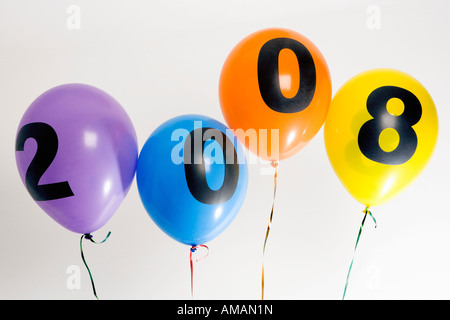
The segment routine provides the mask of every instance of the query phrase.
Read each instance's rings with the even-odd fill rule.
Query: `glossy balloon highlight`
[[[244,201],[248,182],[248,171],[243,150],[233,133],[223,124],[209,117],[198,115],[182,115],[166,121],[153,131],[140,152],[137,169],[137,181],[139,193],[143,204],[150,217],[169,236],[182,243],[193,246],[203,244],[215,238],[231,223],[239,211]]]
[[[325,120],[331,99],[331,83],[329,71],[325,60],[318,48],[308,39],[295,31],[279,28],[270,28],[255,32],[240,41],[229,54],[222,68],[219,85],[219,95],[222,113],[229,127],[236,130],[241,130],[240,134],[236,133],[242,144],[260,158],[272,161],[283,160],[299,152],[319,131]],[[254,136],[257,142],[251,140]]]
[[[324,136],[327,153],[332,166],[340,180],[352,196],[367,207],[385,203],[400,193],[417,177],[427,164],[435,147],[438,133],[438,117],[432,98],[422,84],[406,73],[391,69],[375,69],[358,74],[342,86],[333,99],[324,129]]]
[[[91,233],[103,226],[113,215],[127,194],[133,180],[136,168],[138,155],[136,134],[132,122],[120,104],[104,91],[85,84],[67,84],[58,86],[43,93],[27,109],[20,122],[16,137],[16,161],[20,176],[30,195],[45,212],[58,223],[71,231],[84,234]]]

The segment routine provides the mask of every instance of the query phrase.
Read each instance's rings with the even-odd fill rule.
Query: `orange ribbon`
[[[277,178],[278,162],[276,161],[272,161],[271,164],[275,169],[274,178],[274,185],[273,202],[268,225],[265,237],[263,249],[263,253],[262,272],[262,300],[264,300],[264,257],[266,246],[267,241],[269,234],[272,222],[274,209],[277,185]]]

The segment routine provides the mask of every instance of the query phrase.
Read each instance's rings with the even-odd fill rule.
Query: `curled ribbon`
[[[264,257],[266,246],[267,241],[269,234],[272,222],[275,202],[277,185],[277,178],[278,162],[276,161],[272,161],[271,164],[275,169],[274,176],[274,187],[273,200],[272,207],[270,215],[264,242],[263,248],[263,252],[262,273],[262,300],[264,300]]]
[[[86,262],[83,251],[82,242],[83,238],[84,238],[91,241],[91,242],[96,244],[100,244],[106,241],[109,237],[111,233],[112,232],[108,232],[108,233],[104,240],[100,242],[97,242],[93,240],[93,236],[89,233],[83,234],[80,239],[80,246],[81,256],[85,266],[86,266],[88,272],[90,277],[91,282],[94,295],[98,301],[98,299],[99,299],[96,292],[95,286],[91,272]]]
[[[349,278],[353,263],[355,254],[360,238],[365,221],[367,215],[370,215],[374,222],[375,226],[375,228],[377,227],[377,223],[374,217],[370,211],[368,210],[369,208],[370,207],[366,207],[365,210],[363,210],[364,215],[358,234],[356,242],[354,249],[352,260],[349,268],[346,280],[344,291],[343,295],[342,300],[344,300],[346,294],[348,283]]]
[[[193,263],[194,261],[197,262],[202,260],[208,256],[209,252],[209,248],[205,245],[193,245],[190,249],[190,262],[191,280],[191,297],[193,297]],[[207,251],[206,255],[205,255],[199,259],[193,260],[193,253],[200,247],[202,247],[207,249]]]

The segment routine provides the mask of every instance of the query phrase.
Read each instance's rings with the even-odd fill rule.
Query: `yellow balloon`
[[[408,74],[393,69],[374,69],[362,73],[351,79],[341,87],[332,100],[324,128],[324,136],[327,155],[335,172],[344,186],[355,199],[367,207],[383,204],[396,196],[414,181],[429,161],[436,143],[438,131],[438,119],[436,109],[431,97],[425,88],[416,80]]]

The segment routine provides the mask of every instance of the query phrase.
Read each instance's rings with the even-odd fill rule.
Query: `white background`
[[[0,102],[2,114],[1,134],[0,235],[0,299],[93,299],[89,278],[80,256],[79,235],[63,228],[46,215],[29,196],[19,177],[14,158],[15,135],[19,121],[29,104],[43,92],[59,84],[75,82],[91,84],[108,92],[126,109],[136,128],[140,150],[151,132],[161,123],[179,114],[200,113],[223,121],[218,98],[218,80],[223,63],[233,46],[248,34],[266,27],[286,27],[305,35],[321,50],[329,66],[334,93],[349,79],[360,72],[377,67],[393,68],[409,73],[428,89],[437,107],[440,125],[438,143],[428,166],[414,183],[395,199],[371,210],[379,223],[377,229],[368,218],[355,257],[346,299],[450,299],[450,231],[448,149],[450,144],[449,113],[450,1],[424,1],[336,0],[304,1],[227,0],[113,1],[0,0]],[[341,299],[354,246],[364,209],[343,187],[328,162],[321,130],[308,146],[292,157],[280,162],[277,201],[265,257],[265,299]],[[100,299],[190,299],[189,248],[166,236],[150,219],[142,205],[134,181],[128,196],[111,220],[93,235],[99,241],[111,230],[111,237],[102,246],[84,242],[85,255],[92,270]],[[272,202],[273,176],[261,174],[261,164],[249,165],[249,190],[242,209],[229,228],[208,244],[211,254],[195,265],[194,294],[195,299],[261,299],[262,248]],[[75,275],[67,273],[68,268],[79,268],[80,288],[70,289],[66,281]],[[73,11],[66,12],[71,4],[80,9],[79,29],[74,28]]]

